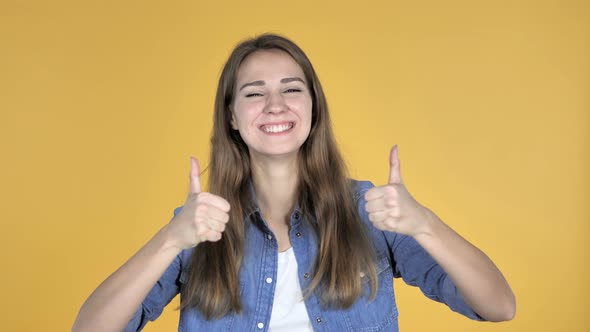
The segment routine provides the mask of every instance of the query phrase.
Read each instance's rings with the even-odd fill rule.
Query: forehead
[[[242,83],[257,80],[266,80],[281,79],[287,77],[299,77],[305,81],[304,73],[302,69],[292,57],[287,53],[281,50],[275,49],[269,50],[259,50],[247,56],[240,65],[237,75],[237,82]]]

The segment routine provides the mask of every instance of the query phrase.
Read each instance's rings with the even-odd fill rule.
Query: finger
[[[385,210],[385,200],[381,199],[377,199],[377,200],[370,201],[365,204],[365,210],[369,213],[371,213]]]
[[[389,230],[391,231],[395,231],[399,229],[398,227],[400,222],[400,219],[398,218],[389,218],[383,221],[383,223],[384,227]]]
[[[372,188],[365,193],[365,200],[368,201],[379,199],[385,199],[398,197],[399,194],[396,185],[392,185],[388,184],[383,186],[375,187]]]
[[[201,193],[197,199],[199,203],[203,203],[209,205],[218,209],[225,212],[229,212],[230,210],[230,205],[228,201],[221,197],[207,192],[203,192],[205,193]]]
[[[386,219],[388,218],[388,213],[385,211],[376,211],[378,212],[373,212],[368,214],[369,220],[374,223],[381,223]]]
[[[398,149],[397,144],[392,147],[392,148],[390,152],[390,171],[388,183],[391,184],[402,184],[403,182],[401,177],[400,164],[398,153]]]
[[[205,238],[207,241],[214,242],[221,240],[222,234],[223,233],[212,230],[210,230],[205,234]]]
[[[207,211],[207,218],[213,219],[219,222],[223,223],[227,223],[229,219],[229,214],[215,207],[211,206],[208,207],[210,207]]]
[[[199,163],[197,159],[191,156],[190,158],[191,162],[191,167],[189,179],[189,193],[200,193],[201,191],[200,174],[200,170]]]
[[[225,230],[226,224],[227,223],[221,222],[212,218],[207,218],[205,221],[206,226],[209,230],[213,230],[217,232],[222,232]]]
[[[378,229],[384,231],[386,229],[384,224],[381,222],[373,222],[373,225]]]
[[[384,196],[384,192],[382,191],[380,187],[374,187],[370,189],[365,193],[365,200],[368,201],[378,199]]]

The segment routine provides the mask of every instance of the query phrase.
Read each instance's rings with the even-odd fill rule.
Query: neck
[[[297,161],[297,156],[291,158],[279,159],[267,159],[253,158],[251,170],[258,203],[264,217],[275,222],[280,220],[285,222],[295,205],[296,199],[296,191],[298,182]]]

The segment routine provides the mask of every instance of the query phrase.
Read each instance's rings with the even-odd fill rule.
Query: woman
[[[327,105],[320,83],[309,60],[298,46],[284,37],[268,34],[242,42],[234,49],[222,72],[216,96],[210,167],[210,192],[201,191],[199,162],[191,157],[190,191],[184,206],[175,210],[173,219],[126,263],[99,286],[82,307],[73,328],[77,331],[136,331],[158,316],[175,295],[181,293],[180,331],[216,331],[223,330],[322,331],[397,330],[397,313],[392,284],[393,277],[403,277],[406,283],[419,287],[431,299],[445,303],[453,310],[473,319],[495,321],[511,320],[515,313],[514,295],[501,273],[485,255],[449,228],[431,211],[414,200],[405,187],[401,177],[397,146],[391,150],[389,182],[376,188],[370,183],[350,180],[332,134]]]

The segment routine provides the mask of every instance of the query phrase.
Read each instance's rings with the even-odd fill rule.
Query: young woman
[[[317,76],[309,60],[299,47],[284,37],[267,34],[243,42],[234,49],[223,69],[216,94],[208,192],[201,190],[199,162],[191,157],[190,189],[185,205],[175,210],[173,219],[127,262],[100,285],[83,305],[73,327],[73,331],[137,331],[160,315],[163,309],[177,294],[181,293],[180,331],[362,331],[397,330],[397,314],[392,279],[401,276],[406,283],[419,287],[425,295],[472,319],[494,321],[511,320],[515,313],[515,298],[504,277],[487,256],[452,230],[431,211],[414,200],[402,182],[397,145],[391,149],[389,182],[375,188],[371,183],[349,180],[343,160],[334,141],[326,100]]]

